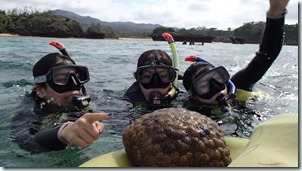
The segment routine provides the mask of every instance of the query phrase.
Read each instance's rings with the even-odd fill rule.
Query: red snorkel
[[[49,45],[53,46],[61,52],[62,54],[67,56],[70,57],[65,48],[63,44],[62,43],[55,40],[53,40],[49,42]]]
[[[70,99],[71,102],[80,109],[84,108],[88,106],[90,101],[91,101],[91,98],[89,96],[71,96]],[[49,42],[49,45],[53,46],[57,49],[64,55],[69,57],[70,58],[71,58],[69,54],[67,52],[63,44],[64,43],[59,42],[55,40],[53,40]],[[84,85],[82,85],[82,91],[84,95],[86,95],[86,89]]]
[[[190,62],[195,62],[197,58],[196,55],[193,55],[185,57],[185,61]]]

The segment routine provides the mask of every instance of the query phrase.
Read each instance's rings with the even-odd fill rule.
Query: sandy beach
[[[1,33],[0,32],[0,37],[15,37],[20,35],[15,34]]]

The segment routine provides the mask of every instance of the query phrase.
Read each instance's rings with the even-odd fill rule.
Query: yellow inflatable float
[[[225,140],[230,151],[232,160],[228,167],[299,167],[298,140],[298,114],[280,114],[263,123],[256,127],[250,139],[225,136]],[[79,167],[133,167],[124,149],[122,149],[96,157],[80,165]]]

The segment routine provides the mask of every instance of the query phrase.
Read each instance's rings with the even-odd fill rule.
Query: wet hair
[[[34,77],[42,75],[45,75],[52,67],[56,65],[57,61],[60,59],[71,61],[74,65],[75,63],[70,57],[63,55],[62,55],[58,53],[51,53],[43,57],[37,62],[36,63],[33,68],[32,72]]]
[[[47,74],[47,73],[50,69],[56,65],[57,61],[59,61],[59,59],[63,59],[64,61],[66,60],[71,61],[74,65],[75,63],[70,57],[63,55],[62,55],[59,53],[51,53],[43,57],[38,61],[36,63],[33,68],[32,73],[33,73],[33,77],[39,76]],[[37,85],[41,85],[42,86],[46,84],[44,83],[40,83]]]
[[[59,53],[51,53],[43,57],[38,61],[35,64],[32,69],[33,77],[39,76],[47,74],[48,71],[57,64],[57,60],[58,61],[61,59],[70,61],[74,64],[75,64],[74,59],[73,61],[70,57],[63,55],[62,55]],[[41,99],[37,96],[35,88],[33,88],[31,94],[32,98],[33,97],[37,103],[40,103],[44,100],[42,99]],[[37,85],[44,87],[46,87],[46,83],[38,83]]]
[[[196,78],[197,76],[210,70],[214,68],[211,64],[202,62],[195,62],[188,67],[183,76],[183,84],[186,90],[191,90],[193,84],[192,83]],[[193,92],[194,94],[194,91]]]
[[[157,65],[163,65],[163,64],[168,66],[172,66],[172,60],[170,56],[164,51],[156,49],[152,49],[154,50],[148,50],[141,54],[138,60],[137,67],[148,65],[152,65],[150,64]]]

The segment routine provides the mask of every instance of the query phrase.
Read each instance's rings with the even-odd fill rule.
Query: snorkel
[[[80,109],[84,108],[88,106],[91,99],[89,96],[85,96],[86,94],[86,89],[84,85],[82,85],[82,88],[83,96],[79,96],[75,95],[74,96],[70,96],[69,99],[72,103]],[[49,42],[49,45],[53,46],[57,49],[64,55],[70,57],[68,58],[72,58],[70,56],[67,52],[63,44],[60,42],[53,40]]]
[[[173,56],[172,63],[172,67],[175,73],[175,78],[172,83],[172,86],[167,94],[162,95],[161,92],[157,91],[153,91],[149,93],[149,98],[147,102],[146,100],[147,105],[151,107],[165,107],[169,105],[172,99],[173,98],[174,98],[177,92],[178,84],[178,69],[179,61],[175,45],[173,37],[168,33],[163,33],[162,35],[167,42],[169,43],[171,51]],[[161,84],[163,84],[161,82],[162,80],[158,82]],[[160,54],[157,54],[157,56],[160,56]],[[154,76],[153,74],[152,78],[152,80]],[[171,84],[171,83],[172,82],[168,83]]]
[[[67,52],[63,44],[60,42],[53,40],[50,42],[49,41],[49,45],[53,46],[61,52],[62,54],[71,58],[69,54]]]
[[[172,88],[171,89],[166,96],[166,98],[170,98],[174,97],[177,91],[178,87],[178,75],[179,63],[179,59],[176,48],[175,43],[175,42],[172,35],[168,33],[163,33],[162,35],[167,42],[168,42],[172,53],[173,61],[173,65],[172,65],[176,70],[176,77],[172,84]]]
[[[169,43],[170,47],[173,57],[173,59],[171,59],[172,63],[172,67],[175,73],[175,76],[173,81],[168,84],[172,84],[168,93],[163,95],[158,91],[153,91],[149,93],[149,98],[147,102],[146,100],[147,105],[151,107],[156,107],[156,108],[160,107],[165,107],[169,105],[171,101],[175,96],[177,92],[178,84],[178,68],[179,60],[176,49],[174,41],[173,36],[168,33],[163,33],[162,35],[167,42]],[[157,56],[160,56],[160,54],[157,54]],[[154,76],[153,74],[152,78],[152,80]]]
[[[229,91],[228,95],[223,97],[219,100],[219,104],[224,105],[228,105],[232,103],[236,96],[236,94],[235,96],[236,88],[232,81],[229,78],[226,83],[227,87],[228,87]],[[192,62],[202,62],[207,63],[213,66],[214,68],[215,66],[209,62],[205,60],[200,57],[198,57],[195,55],[190,55],[192,56],[187,56],[185,59],[185,61]]]

